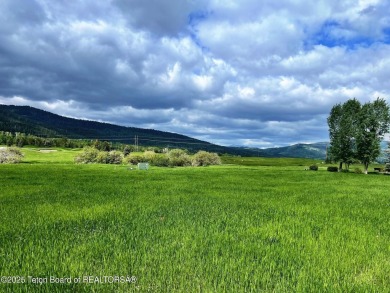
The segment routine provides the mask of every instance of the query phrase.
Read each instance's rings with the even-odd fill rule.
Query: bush
[[[154,166],[164,167],[173,166],[191,166],[191,160],[188,154],[184,150],[178,149],[173,149],[167,154],[159,154],[152,151],[145,151],[143,155],[139,155],[131,154],[125,158],[125,162],[132,164],[137,164],[141,162],[147,162]]]
[[[126,156],[130,154],[132,149],[131,148],[129,145],[126,145],[123,150],[123,155]]]
[[[131,154],[125,157],[124,161],[131,164],[135,165],[142,162],[147,162],[154,166],[164,167],[183,166],[200,166],[217,165],[222,163],[218,155],[214,153],[210,153],[203,151],[201,151],[195,154],[192,161],[189,155],[184,150],[178,149],[173,149],[166,154],[160,154],[153,151],[145,151],[143,155],[135,154]]]
[[[153,162],[153,160],[156,155],[157,154],[153,151],[145,151],[143,154],[143,159],[144,161],[142,162],[149,162],[149,164],[152,160]]]
[[[169,158],[164,154],[155,154],[149,163],[154,166],[162,167],[166,167],[170,166],[169,162]]]
[[[97,162],[97,158],[99,154],[99,152],[96,148],[92,147],[84,147],[84,148],[81,154],[80,154],[75,158],[75,162],[78,163],[85,163],[83,164],[91,163],[95,163]]]
[[[178,149],[173,149],[168,153],[169,165],[172,166],[189,166],[192,164],[191,160],[189,156],[184,150]]]
[[[123,158],[123,154],[119,151],[110,151],[108,154],[108,164],[122,164]]]
[[[82,153],[75,158],[75,162],[78,163],[85,163],[83,164],[91,163],[112,164],[121,164],[123,160],[123,156],[121,152],[119,151],[109,151],[111,152],[104,151],[100,151],[93,147],[85,147]]]
[[[211,153],[204,151],[200,151],[194,155],[192,161],[192,165],[195,166],[203,166],[216,165],[220,165],[221,163],[221,161],[217,153]]]
[[[96,163],[107,164],[109,163],[109,153],[104,151],[99,151],[97,156],[96,159]]]
[[[318,171],[318,166],[316,165],[311,165],[309,168],[309,170],[316,171]]]
[[[21,159],[22,161],[23,155],[19,148],[3,148],[5,149],[0,149],[0,163],[20,163]]]
[[[332,172],[338,172],[338,167],[334,166],[329,166],[327,169],[327,171]]]
[[[133,153],[125,157],[124,161],[127,163],[134,165],[136,165],[141,162],[145,162],[145,159],[143,155],[137,154],[133,154]]]
[[[358,168],[355,168],[354,173],[359,174],[363,174],[363,173],[362,169]]]

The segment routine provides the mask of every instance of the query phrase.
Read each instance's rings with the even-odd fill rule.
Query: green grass
[[[298,164],[271,166],[244,166],[230,165],[201,168],[152,168],[148,171],[128,170],[126,166],[101,165],[74,165],[57,155],[50,164],[44,163],[44,154],[27,153],[24,160],[37,164],[0,165],[0,276],[73,277],[86,276],[137,276],[136,283],[114,284],[0,284],[0,292],[388,292],[390,288],[390,215],[389,176],[382,176],[306,171]]]
[[[21,148],[24,155],[23,163],[30,164],[38,164],[36,163],[43,164],[41,163],[48,164],[73,164],[74,157],[82,150],[77,149],[55,148],[34,148],[36,147],[26,148]]]
[[[254,157],[250,157],[228,156],[221,156],[223,164],[230,164],[248,166],[308,166],[314,164],[321,164],[321,160],[308,159],[302,158],[274,158]]]

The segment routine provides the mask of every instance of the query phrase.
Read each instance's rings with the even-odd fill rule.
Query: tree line
[[[385,134],[389,132],[390,122],[389,106],[384,99],[377,98],[375,101],[362,104],[356,99],[351,99],[342,104],[339,103],[332,107],[330,114],[327,120],[329,128],[330,144],[329,152],[332,161],[339,162],[339,169],[342,170],[343,166],[348,170],[350,164],[358,162],[364,164],[364,173],[367,174],[369,165],[380,155],[381,151],[380,144]]]
[[[129,152],[135,151],[135,146],[115,142],[103,141],[95,139],[71,139],[64,137],[51,138],[49,137],[41,137],[29,134],[17,132],[14,133],[5,131],[0,131],[0,145],[12,146],[21,147],[27,146],[44,147],[51,147],[74,148],[82,148],[88,146],[93,147],[101,151],[105,151],[118,150]],[[147,150],[142,147],[138,148],[143,151]]]
[[[107,152],[117,150],[123,152],[125,156],[133,152],[141,152],[150,151],[156,153],[165,153],[169,151],[169,149],[165,147],[151,146],[144,146],[127,144],[103,140],[93,139],[72,139],[64,137],[51,138],[49,137],[43,137],[17,132],[0,131],[0,145],[21,147],[28,146],[49,148],[47,147],[74,148],[78,148],[91,147],[99,151]],[[187,150],[190,152],[195,153],[193,150]]]

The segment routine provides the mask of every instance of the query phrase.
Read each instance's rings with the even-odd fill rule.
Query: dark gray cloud
[[[0,29],[1,32],[8,32],[12,30],[19,30],[25,28],[33,27],[41,24],[45,21],[46,17],[45,13],[41,6],[34,0],[28,1],[18,0],[13,1],[0,1],[0,11],[1,9],[0,20],[2,25]]]
[[[311,3],[301,0],[264,1],[246,0],[238,2],[213,0],[209,1],[174,0],[167,3],[158,0],[138,1],[96,1],[2,0],[0,7],[0,104],[26,104],[69,116],[177,132],[228,145],[273,146],[302,141],[306,142],[326,140],[327,136],[326,118],[333,104],[355,97],[364,102],[377,97],[389,98],[390,89],[390,18],[387,14],[390,4],[383,0],[351,1],[323,0]]]
[[[174,36],[186,32],[190,23],[190,15],[200,10],[206,2],[202,0],[195,1],[191,0],[170,0],[169,3],[163,1],[157,0],[131,1],[123,0],[114,0],[113,3],[121,12],[129,24],[137,29],[145,30],[158,36],[165,35]]]

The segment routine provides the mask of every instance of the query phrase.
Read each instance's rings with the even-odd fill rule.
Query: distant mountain
[[[42,110],[27,106],[0,105],[0,131],[17,132],[43,137],[63,137],[75,139],[97,139],[103,141],[119,142],[127,144],[134,144],[136,135],[138,139],[139,146],[154,146],[174,148],[184,148],[193,151],[203,150],[221,153],[225,153],[244,156],[253,156],[255,153],[249,150],[232,148],[217,145],[204,141],[178,134],[150,129],[145,129],[133,127],[127,127],[93,121],[68,118]]]
[[[303,158],[322,159],[326,159],[326,151],[328,143],[326,142],[317,142],[319,143],[305,144],[296,144],[289,146],[285,147],[273,148],[269,148],[265,150],[270,156],[281,157],[296,157]]]
[[[390,142],[386,141],[382,141],[381,144],[381,154],[377,159],[376,161],[380,163],[385,163],[387,160],[387,155],[385,151],[388,149],[388,143]]]
[[[138,136],[139,145],[146,146],[154,146],[176,148],[184,148],[194,152],[199,150],[203,150],[226,154],[246,156],[273,157],[289,157],[319,159],[324,160],[326,157],[327,142],[321,142],[309,144],[296,144],[289,146],[263,149],[243,147],[229,147],[221,146],[179,134],[155,130],[120,126],[107,123],[69,118],[58,115],[42,110],[27,106],[16,106],[0,105],[0,131],[19,132],[44,137],[64,137],[76,139],[96,139],[129,144],[134,144],[134,137]],[[386,149],[388,144],[384,141],[381,145],[382,149]],[[380,160],[383,160],[383,156],[381,156]]]
[[[295,144],[290,146],[271,148],[262,149],[250,148],[243,148],[249,150],[250,150],[262,157],[284,157],[301,158],[322,159],[326,159],[326,150],[328,143],[326,142],[317,142],[319,143],[305,144]]]
[[[305,158],[318,159],[325,160],[326,158],[327,147],[329,146],[329,142],[317,142],[319,143],[305,144],[295,144],[290,146],[274,148],[261,149],[262,156],[267,157],[288,157]],[[382,163],[386,161],[386,156],[384,152],[387,148],[388,142],[382,140],[381,145],[382,154],[378,157],[376,161]]]

